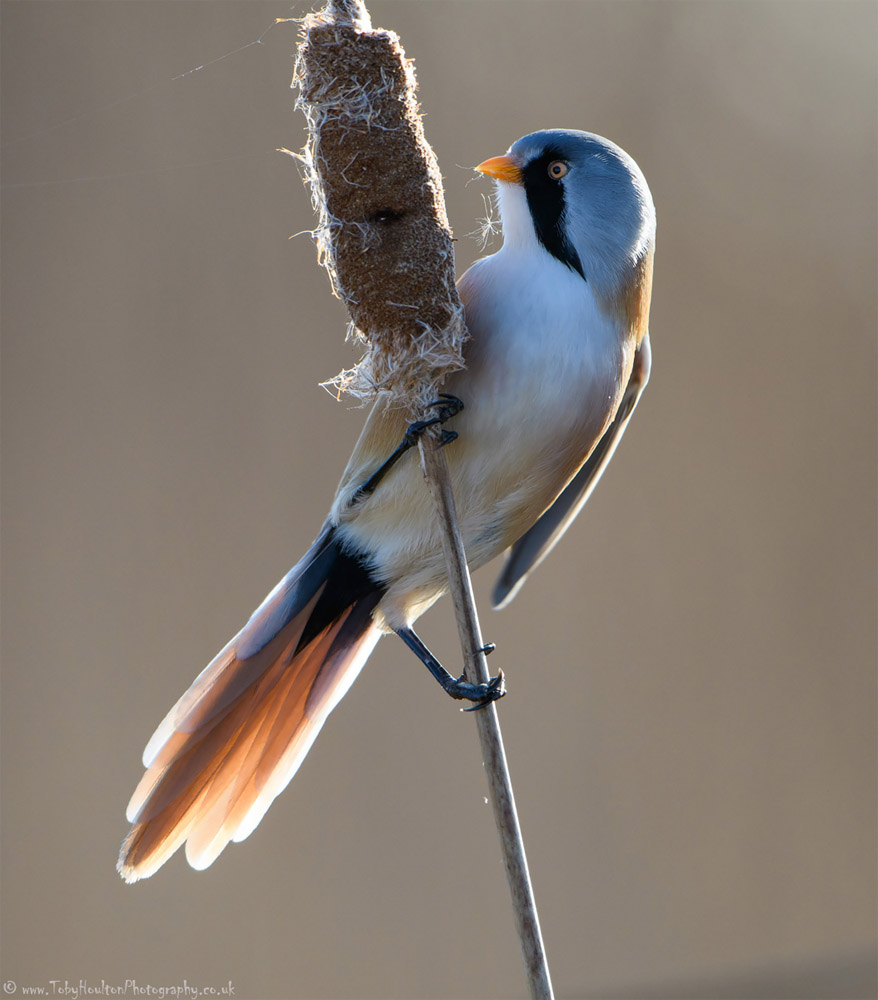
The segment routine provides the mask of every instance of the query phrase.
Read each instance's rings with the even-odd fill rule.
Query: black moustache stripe
[[[567,237],[563,223],[565,204],[565,194],[563,180],[555,180],[548,175],[549,163],[564,158],[558,151],[550,149],[538,158],[529,162],[522,170],[523,182],[530,212],[539,241],[554,257],[586,279],[578,253]]]

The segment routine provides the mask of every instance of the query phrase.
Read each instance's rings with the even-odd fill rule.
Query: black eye
[[[558,180],[564,177],[568,172],[568,166],[563,160],[554,160],[548,166],[548,173],[551,178],[555,180]]]

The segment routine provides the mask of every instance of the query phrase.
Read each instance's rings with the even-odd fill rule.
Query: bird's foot
[[[471,701],[474,705],[464,710],[471,711],[483,708],[502,697],[506,694],[505,680],[502,670],[498,672],[498,676],[485,683],[473,684],[465,680],[464,675],[456,678],[447,671],[410,627],[401,627],[393,630],[427,668],[433,677],[452,698]],[[479,651],[488,652],[487,645]],[[492,649],[494,644],[488,644]]]
[[[490,679],[488,683],[473,684],[466,681],[463,674],[457,678],[450,677],[443,685],[447,693],[453,698],[460,700],[467,700],[473,702],[471,706],[462,710],[470,712],[483,709],[506,694],[505,678],[501,669],[496,677]]]
[[[427,409],[437,408],[436,416],[429,419],[416,421],[408,426],[398,447],[386,460],[352,495],[348,505],[352,506],[372,494],[385,476],[410,448],[417,446],[419,439],[429,427],[440,424],[454,416],[464,408],[463,402],[453,395],[442,393],[440,398],[427,405]],[[440,431],[439,446],[443,447],[459,437],[456,432],[443,429]]]
[[[421,437],[429,427],[443,423],[463,410],[465,405],[458,397],[445,393],[440,393],[438,399],[428,404],[426,409],[436,409],[436,415],[428,419],[415,421],[408,426],[404,436],[405,443],[411,447],[416,445]],[[440,447],[449,443],[457,438],[457,432],[443,430],[440,439]]]

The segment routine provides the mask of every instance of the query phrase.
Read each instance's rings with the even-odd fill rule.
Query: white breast
[[[599,311],[587,282],[541,248],[507,246],[500,252],[475,264],[459,282],[471,338],[466,349],[467,369],[450,378],[445,389],[463,399],[466,408],[448,424],[460,437],[446,449],[458,513],[469,562],[474,569],[497,555],[525,531],[554,500],[584,460],[614,414],[630,369],[633,346],[616,324]],[[444,589],[444,559],[434,511],[416,459],[405,458],[367,501],[344,517],[343,536],[372,559],[376,575],[390,585],[376,615],[393,626],[419,615]]]
[[[581,276],[538,246],[517,247],[507,244],[496,254],[477,263],[464,275],[459,284],[472,341],[467,353],[468,369],[455,382],[472,398],[471,415],[480,424],[507,426],[511,417],[516,425],[529,413],[526,424],[547,434],[551,428],[540,427],[544,419],[557,424],[557,432],[563,434],[573,426],[601,428],[618,389],[626,355],[626,332],[600,310],[589,285]]]

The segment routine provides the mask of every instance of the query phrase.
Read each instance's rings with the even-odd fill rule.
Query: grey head
[[[498,184],[505,240],[514,242],[532,234],[520,232],[529,223],[539,243],[557,259],[580,274],[600,294],[611,294],[630,279],[631,271],[653,247],[655,235],[655,212],[651,193],[642,172],[633,159],[615,143],[590,132],[565,129],[552,129],[531,133],[514,142],[504,159],[511,161],[512,170],[502,174],[487,170],[502,181],[518,181]],[[526,200],[528,219],[522,211],[522,189]]]

